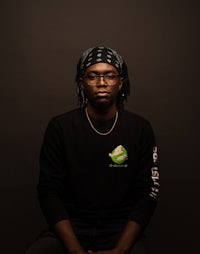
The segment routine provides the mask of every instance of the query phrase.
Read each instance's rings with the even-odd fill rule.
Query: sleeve
[[[62,200],[64,189],[64,185],[63,181],[65,177],[64,164],[64,143],[62,133],[62,129],[58,122],[53,118],[49,123],[46,130],[44,137],[39,159],[40,168],[39,181],[37,188],[38,192],[38,198],[41,209],[46,219],[48,224],[51,226],[60,220],[67,219],[68,215],[64,207]]]
[[[153,214],[156,207],[160,187],[159,182],[158,154],[154,134],[151,126],[149,122],[147,122],[144,128],[143,128],[139,146],[139,166],[136,179],[134,186],[134,204],[130,216],[130,220],[133,220],[139,223],[143,229],[147,226]]]

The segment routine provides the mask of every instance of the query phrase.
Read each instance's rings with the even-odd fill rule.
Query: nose
[[[103,74],[102,76],[99,76],[98,85],[99,86],[107,86],[107,85],[105,81]]]

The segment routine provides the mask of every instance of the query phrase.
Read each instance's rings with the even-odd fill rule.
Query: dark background
[[[1,149],[0,153],[1,159],[0,194],[1,205],[0,210],[1,243],[0,252],[22,254],[36,236],[46,225],[38,205],[36,197],[36,186],[38,178],[38,157],[43,136],[47,123],[51,117],[69,110],[77,106],[77,99],[74,80],[76,64],[83,50],[89,47],[99,45],[105,45],[115,49],[124,57],[129,68],[129,73],[132,84],[132,93],[127,104],[126,108],[144,116],[150,120],[155,131],[159,150],[159,156],[161,171],[161,187],[160,202],[147,230],[149,246],[155,254],[182,253],[198,253],[199,229],[200,224],[199,191],[199,131],[200,127],[199,118],[199,23],[199,1],[188,0],[176,1],[149,0],[75,1],[59,0],[21,1],[9,0],[0,2],[1,33],[0,48],[1,73],[0,78],[1,86],[0,143]]]

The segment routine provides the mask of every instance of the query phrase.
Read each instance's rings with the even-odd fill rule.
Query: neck
[[[99,121],[103,120],[105,121],[110,119],[114,117],[115,117],[117,109],[115,104],[105,109],[99,108],[101,109],[94,107],[88,103],[87,107],[87,111],[90,117],[96,120],[101,120]]]

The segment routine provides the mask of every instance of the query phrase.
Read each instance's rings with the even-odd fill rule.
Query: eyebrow
[[[104,74],[104,75],[107,74],[111,73],[112,74],[118,74],[116,72],[112,70],[108,70],[103,72],[99,72],[94,70],[95,71],[89,71],[88,74],[92,74],[92,73],[97,75]]]

